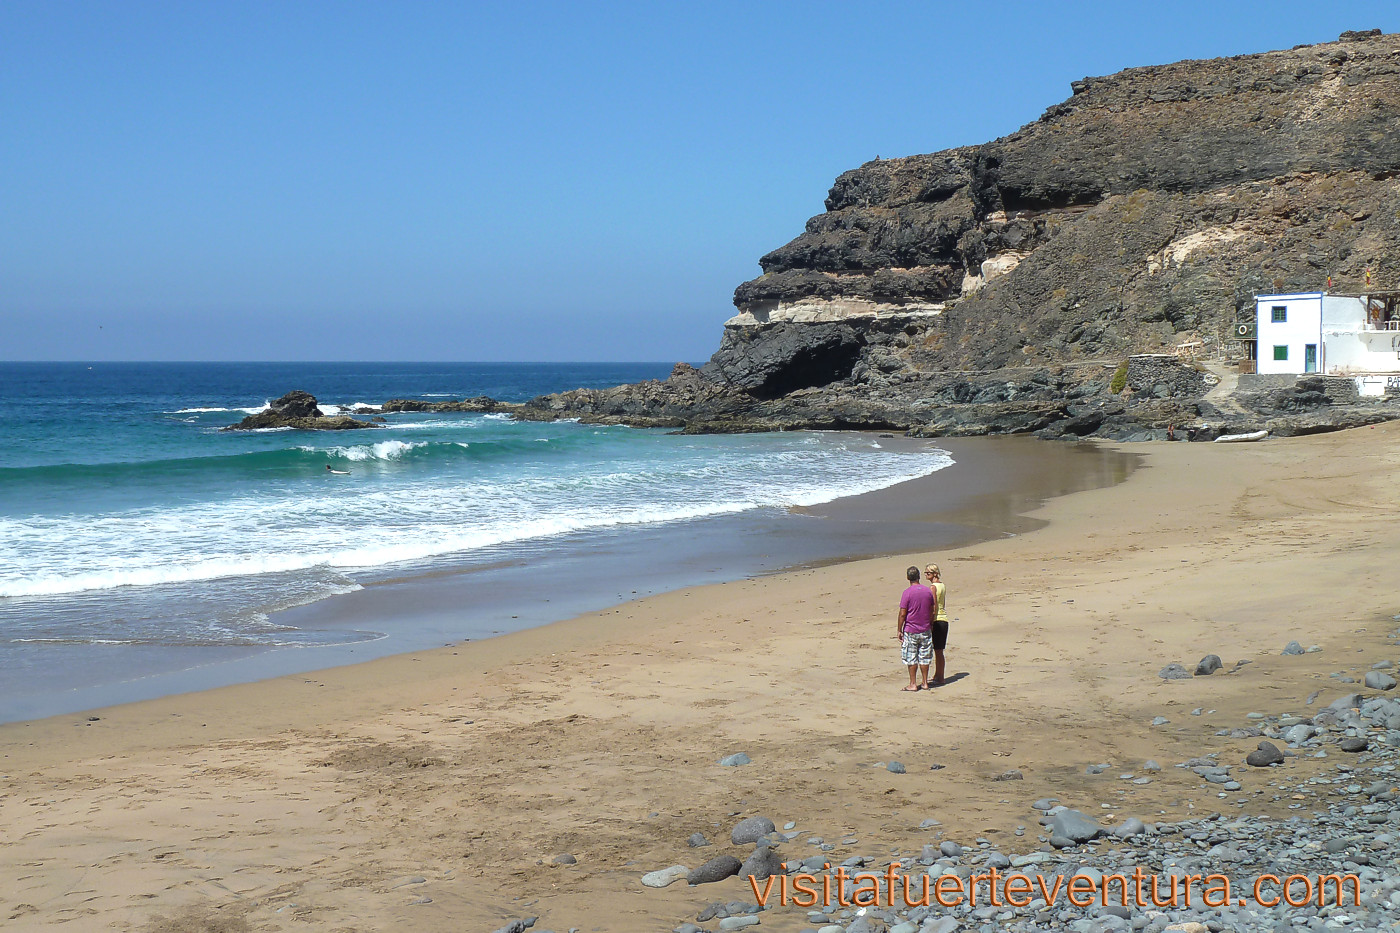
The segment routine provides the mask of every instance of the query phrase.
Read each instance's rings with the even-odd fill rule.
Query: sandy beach
[[[518,917],[539,916],[538,930],[668,930],[709,903],[751,896],[739,878],[705,886],[642,887],[642,873],[729,852],[728,831],[743,816],[764,815],[803,831],[790,850],[808,856],[808,834],[839,844],[833,854],[910,852],[937,840],[989,838],[1009,852],[1036,849],[1034,799],[1047,796],[1112,818],[1177,819],[1202,810],[1270,814],[1285,806],[1250,784],[1227,799],[1175,764],[1213,750],[1240,761],[1256,742],[1214,735],[1256,713],[1300,712],[1316,690],[1324,704],[1348,689],[1332,677],[1393,655],[1395,555],[1400,553],[1400,425],[1242,445],[1144,444],[1121,448],[1144,463],[1121,484],[1062,495],[1030,514],[1024,533],[941,552],[917,551],[672,592],[532,630],[330,670],[0,727],[0,929],[432,931],[492,930]],[[945,688],[907,695],[892,623],[907,564],[941,563],[953,618]],[[1166,682],[1156,672],[1171,661],[1192,667],[1211,652],[1226,664],[1215,676]],[[1146,785],[1116,779],[1151,757],[1165,768]],[[765,917],[762,929],[801,929],[796,917]],[[1322,650],[1294,657],[1279,652],[1292,639]],[[719,758],[742,750],[753,764],[721,768]],[[1112,763],[1109,774],[1086,776],[1086,765]],[[952,520],[977,524],[976,503]],[[1040,444],[1016,447],[1032,465]],[[695,831],[714,845],[689,849]],[[1295,774],[1322,765],[1296,758]],[[1023,780],[992,780],[1015,768]]]

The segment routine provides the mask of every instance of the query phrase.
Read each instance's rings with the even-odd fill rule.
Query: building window
[[[1275,345],[1273,348],[1273,359],[1277,361],[1286,361],[1288,358],[1288,347],[1285,345]]]
[[[1287,306],[1273,306],[1271,310],[1271,323],[1286,323],[1287,319]]]

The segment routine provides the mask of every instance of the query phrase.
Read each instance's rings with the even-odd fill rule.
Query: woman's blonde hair
[[[925,573],[930,573],[936,576],[942,576],[938,565],[934,563],[929,563],[925,569]]]

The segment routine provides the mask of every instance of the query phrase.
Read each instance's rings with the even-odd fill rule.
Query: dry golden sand
[[[938,836],[916,828],[927,816],[942,820],[943,839],[990,838],[1010,853],[1034,848],[1037,826],[1028,802],[1044,795],[1113,818],[1171,819],[1215,809],[1278,814],[1261,771],[1241,776],[1246,788],[1227,800],[1173,764],[1213,750],[1235,765],[1255,743],[1213,735],[1251,712],[1305,711],[1305,698],[1320,688],[1324,704],[1344,690],[1328,673],[1363,669],[1388,654],[1400,538],[1400,425],[1250,445],[1135,445],[1148,464],[1119,486],[1057,498],[1039,513],[1050,525],[1025,535],[938,554],[918,553],[682,591],[490,641],[101,711],[95,723],[80,715],[0,727],[0,930],[491,930],[515,917],[540,915],[539,929],[667,930],[709,902],[745,896],[742,882],[648,890],[638,883],[642,872],[724,853],[736,813],[796,821],[805,834],[786,851],[810,855],[805,833],[860,840],[833,855],[909,853]],[[948,670],[958,681],[931,693],[903,694],[892,616],[906,564],[940,561],[954,619]],[[1183,682],[1161,682],[1157,669],[1215,652],[1241,671]],[[1117,779],[1150,757],[1166,766],[1147,786]],[[1298,658],[1278,654],[1292,638],[1324,649]],[[716,759],[742,749],[755,764],[722,769]],[[798,929],[797,915],[765,918],[763,929]],[[699,830],[718,844],[693,851],[684,839]],[[1298,777],[1321,765],[1298,758],[1287,766]],[[1112,762],[1108,775],[1085,777],[1086,764]],[[1020,783],[990,780],[1012,767],[1026,776]],[[908,766],[903,776],[877,766],[892,758]],[[550,864],[562,852],[577,856],[575,867]]]

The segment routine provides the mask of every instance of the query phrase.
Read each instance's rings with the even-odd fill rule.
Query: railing
[[[1364,330],[1376,332],[1389,332],[1400,331],[1400,319],[1380,322],[1372,322],[1368,321],[1364,326]]]

